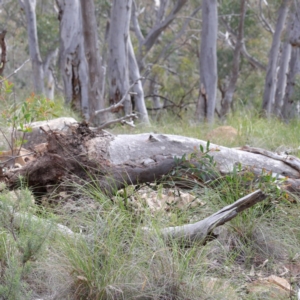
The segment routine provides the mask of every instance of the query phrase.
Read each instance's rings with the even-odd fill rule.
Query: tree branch
[[[262,6],[261,4],[262,0],[260,0],[259,3],[259,18],[261,22],[262,23],[264,28],[273,35],[274,34],[274,30],[270,24],[269,23],[264,16],[263,12],[262,11]]]
[[[147,35],[143,44],[146,53],[148,52],[156,41],[159,36],[162,32],[175,18],[178,12],[180,11],[187,1],[188,0],[177,0],[177,2],[170,14],[165,18],[165,20],[155,26]]]
[[[14,75],[23,68],[23,67],[26,63],[30,61],[30,59],[27,59],[26,61],[22,63],[19,67],[12,72],[12,73],[5,77],[6,78],[2,80],[1,79],[0,84],[2,83],[9,78]]]
[[[182,241],[187,243],[192,242],[198,242],[205,243],[209,235],[213,235],[213,230],[217,227],[224,224],[232,219],[237,216],[237,214],[258,203],[266,199],[266,195],[259,189],[248,195],[238,200],[232,204],[225,207],[220,210],[212,215],[200,221],[193,224],[188,224],[180,226],[172,227],[168,227],[161,230],[163,237],[168,240],[171,239],[178,239]],[[143,230],[150,231],[150,229],[145,226]]]
[[[95,111],[94,114],[96,115],[100,113],[103,113],[109,111],[113,111],[121,107],[122,103],[126,100],[126,98],[130,91],[139,80],[143,80],[144,78],[145,77],[141,77],[139,78],[133,82],[128,89],[124,94],[121,100],[117,103],[107,108]]]
[[[192,19],[198,12],[202,7],[203,6],[198,6],[192,13],[189,17],[187,17],[181,29],[176,35],[173,39],[173,40],[169,42],[169,44],[165,46],[163,50],[161,52],[157,60],[158,62],[165,54],[169,50],[176,40],[178,40],[185,32],[187,27]]]
[[[133,0],[132,5],[131,20],[135,34],[138,40],[139,44],[139,49],[143,43],[145,39],[142,33],[140,28],[139,23],[137,16],[136,8],[136,4],[135,0]]]

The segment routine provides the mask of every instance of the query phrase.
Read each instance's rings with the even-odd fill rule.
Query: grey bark
[[[288,39],[284,44],[280,60],[280,67],[278,73],[277,85],[276,90],[275,97],[274,110],[274,114],[279,117],[281,117],[284,96],[286,87],[288,70],[289,69],[289,65],[291,54],[291,50],[292,48],[290,43]]]
[[[294,95],[294,90],[297,80],[297,76],[300,72],[299,54],[300,48],[300,7],[299,3],[295,2],[293,4],[293,16],[291,24],[291,28],[289,34],[289,41],[292,47],[291,57],[289,66],[289,70],[287,78],[287,82],[286,89],[284,97],[282,109],[282,113],[283,119],[288,120],[297,117],[299,113],[299,102]]]
[[[201,34],[200,57],[199,61],[200,63],[200,91],[196,111],[196,119],[199,121],[206,121],[210,123],[214,122],[214,116],[216,99],[217,79],[217,55],[216,51],[217,41],[218,23],[217,0],[203,0],[202,9],[202,29]]]
[[[243,42],[244,36],[244,24],[246,12],[246,0],[242,0],[241,2],[240,11],[240,19],[239,23],[238,34],[235,47],[233,60],[232,73],[229,82],[229,84],[226,90],[224,98],[221,102],[221,111],[220,113],[222,118],[225,118],[229,111],[232,103],[234,91],[235,91],[237,80],[238,80],[240,63],[240,57],[243,46],[244,40]]]
[[[271,48],[269,54],[269,58],[266,77],[265,82],[264,93],[263,97],[262,110],[265,115],[269,117],[272,111],[272,107],[274,103],[274,99],[275,95],[277,74],[276,70],[278,61],[279,52],[281,40],[281,36],[285,23],[287,14],[291,0],[283,0],[278,12],[278,17],[275,30],[273,37]]]
[[[103,109],[105,107],[104,94],[104,69],[102,65],[102,59],[100,55],[99,43],[97,36],[97,22],[95,12],[94,0],[81,0],[82,15],[83,23],[83,33],[84,37],[85,53],[87,60],[88,65],[89,85],[88,91],[89,93],[89,108],[91,115],[97,110]],[[92,123],[101,123],[101,120],[96,121],[95,117]]]
[[[129,87],[128,55],[129,53],[128,46],[129,32],[129,28],[131,13],[132,0],[114,0],[113,3],[111,13],[111,21],[109,33],[109,60],[108,65],[109,87],[109,96],[110,104],[115,104],[119,102]],[[131,114],[132,110],[132,106],[130,97],[128,94],[124,103],[124,110],[125,114]]]
[[[88,92],[88,67],[85,55],[83,34],[82,29],[82,17],[80,4],[79,0],[55,0],[59,8],[60,32],[60,64],[61,72],[64,84],[64,88],[65,102],[72,105],[77,111],[79,111],[86,120],[90,119]]]
[[[293,118],[297,116],[298,111],[297,106],[298,101],[297,100],[293,98],[295,84],[296,76],[300,71],[299,64],[299,48],[297,47],[292,47],[291,57],[289,67],[289,72],[287,77],[287,81],[286,90],[284,97],[282,111],[282,116],[284,120],[288,120]]]
[[[36,0],[19,0],[20,5],[24,10],[26,14],[27,28],[28,39],[30,59],[31,59],[33,75],[33,82],[34,92],[37,94],[44,94],[44,77],[43,64],[40,53],[39,48],[37,32],[36,15],[35,11],[36,5]]]
[[[141,80],[137,79],[141,78],[138,66],[135,55],[130,36],[128,36],[128,52],[129,58],[128,56],[129,75],[131,82],[136,82],[135,86],[133,88],[133,95],[130,97],[133,97],[135,105],[135,109],[137,113],[138,117],[143,124],[150,124],[148,114],[145,103],[144,94],[144,92]]]
[[[47,82],[46,83],[45,90],[45,94],[47,98],[52,100],[54,99],[55,87],[55,81],[52,70],[52,66],[53,66],[58,54],[58,49],[54,49],[54,50],[49,52],[44,62],[43,69],[44,67],[44,77]]]

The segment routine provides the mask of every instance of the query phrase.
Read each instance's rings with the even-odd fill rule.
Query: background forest
[[[6,132],[9,127],[28,134],[32,122],[64,117],[73,117],[94,127],[105,128],[115,134],[148,132],[176,134],[200,139],[228,147],[249,145],[273,151],[278,154],[299,156],[300,70],[300,2],[295,0],[40,0],[0,0],[0,151],[21,147],[25,140],[16,140]],[[189,178],[192,188],[186,189],[173,179],[183,171],[178,169],[158,182],[128,186],[111,196],[106,195],[91,174],[88,182],[83,179],[66,182],[63,190],[47,186],[47,195],[39,198],[23,181],[18,190],[10,191],[4,182],[0,182],[0,299],[18,300],[29,299],[166,299],[299,299],[300,265],[299,194],[281,190],[284,180],[267,172],[259,176],[237,164],[231,174],[219,174],[210,182],[193,174]],[[159,232],[164,228],[192,223],[202,219],[260,188],[267,197],[265,201],[257,204],[219,228],[219,237],[205,243],[184,244],[174,239],[166,243]],[[205,158],[213,165],[208,142],[206,148],[199,151],[177,159],[183,164],[193,156],[201,166]],[[1,177],[6,166],[2,161]]]
[[[213,121],[214,116],[224,121],[229,113],[244,111],[277,116],[286,120],[298,118],[298,52],[299,26],[297,1],[209,1],[204,1],[203,5],[197,1],[167,1],[124,1],[120,2],[98,1],[77,1],[70,3],[66,1],[2,1],[0,18],[5,35],[6,49],[2,51],[2,75],[6,76],[12,73],[30,57],[31,63],[27,63],[10,79],[14,83],[17,100],[22,101],[22,95],[43,94],[50,99],[62,98],[88,120],[95,123],[104,123],[108,115],[102,112],[95,117],[95,112],[118,102],[127,93],[131,84],[137,82],[131,89],[134,94],[128,95],[120,108],[130,115],[132,107],[143,123],[149,123],[149,114],[154,123],[166,113],[192,121]]]

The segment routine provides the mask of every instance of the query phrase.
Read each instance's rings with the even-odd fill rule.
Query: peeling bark
[[[132,97],[134,100],[135,109],[139,118],[140,118],[140,122],[149,125],[150,123],[144,97],[144,92],[141,80],[138,79],[141,78],[140,73],[136,59],[130,36],[128,38],[128,52],[129,56],[128,60],[129,70],[129,75],[131,82],[136,82],[136,83],[133,88],[133,93]]]
[[[200,56],[199,60],[200,66],[200,80],[199,97],[196,110],[196,119],[199,121],[205,121],[212,123],[214,119],[215,108],[217,88],[217,55],[216,51],[217,41],[218,23],[217,0],[204,0],[202,6],[202,26],[201,37]]]
[[[85,120],[89,120],[90,116],[89,108],[88,89],[88,67],[85,55],[83,34],[82,29],[82,17],[80,4],[79,0],[55,0],[59,8],[60,32],[60,65],[64,86],[65,102],[72,105],[78,112],[81,112]]]
[[[83,31],[85,47],[85,53],[87,60],[88,65],[89,85],[88,91],[89,93],[89,109],[92,116],[96,110],[102,109],[105,107],[104,94],[104,84],[105,78],[104,73],[104,69],[102,65],[102,59],[100,53],[98,42],[97,33],[97,22],[95,14],[94,0],[81,0],[82,13],[83,25]],[[92,119],[94,124],[100,124],[101,120]]]
[[[110,54],[108,65],[109,93],[110,105],[118,103],[121,99],[129,87],[128,55],[129,25],[130,21],[132,0],[114,0],[113,2],[111,14],[111,21],[109,33],[109,56]],[[132,106],[130,97],[128,94],[124,103],[124,109],[125,115],[132,113]]]

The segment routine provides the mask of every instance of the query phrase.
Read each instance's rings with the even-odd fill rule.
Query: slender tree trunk
[[[83,34],[82,29],[82,17],[80,4],[80,0],[55,0],[59,8],[60,32],[60,66],[64,85],[65,103],[71,103],[74,108],[81,113],[85,120],[90,120],[88,92],[88,68],[85,55]]]
[[[8,31],[4,30],[0,32],[0,50],[1,54],[0,61],[0,76],[3,76],[3,74],[7,59],[6,58],[6,47],[5,36],[7,32]]]
[[[113,3],[111,13],[111,21],[109,33],[109,61],[108,65],[109,85],[109,95],[110,103],[113,104],[118,103],[122,98],[124,94],[128,91],[129,87],[128,55],[129,51],[128,50],[129,28],[131,12],[132,0],[114,0]],[[130,95],[128,94],[124,103],[124,111],[126,115],[131,114],[132,110]]]
[[[96,19],[95,12],[94,0],[81,0],[82,13],[83,27],[83,31],[85,46],[85,52],[87,60],[89,73],[89,109],[92,116],[94,111],[102,109],[105,107],[104,94],[104,70],[102,66],[102,59],[100,55],[99,44],[97,36],[97,23]],[[93,119],[93,122],[100,123]]]
[[[238,33],[234,53],[232,72],[228,87],[227,87],[224,98],[221,103],[221,118],[225,118],[229,111],[232,103],[233,95],[236,87],[237,79],[238,81],[240,62],[240,57],[243,45],[244,33],[244,24],[246,12],[246,0],[242,0],[241,2],[240,11],[240,17]]]
[[[284,96],[286,87],[288,70],[289,68],[289,64],[291,56],[291,50],[292,48],[290,43],[287,39],[283,46],[283,49],[280,60],[280,67],[278,73],[277,86],[275,96],[274,114],[278,116],[279,117],[281,117],[281,113],[282,109]]]
[[[216,99],[217,81],[217,58],[216,49],[217,39],[218,23],[217,0],[203,0],[202,9],[202,28],[201,35],[200,58],[200,93],[196,111],[196,119],[200,121],[207,121],[211,124],[214,120],[214,116]]]
[[[57,58],[58,53],[58,49],[57,48],[54,50],[49,52],[45,60],[44,65],[44,77],[46,81],[47,79],[45,90],[45,94],[47,98],[52,100],[54,99],[55,87],[55,78],[54,80],[52,69],[53,63]]]
[[[298,100],[294,94],[294,88],[297,80],[296,76],[300,73],[300,65],[299,61],[300,57],[300,6],[298,2],[293,3],[293,17],[289,33],[289,41],[292,48],[291,57],[289,65],[289,72],[287,78],[287,82],[285,94],[283,104],[282,110],[282,114],[283,118],[287,121],[288,120],[299,116],[299,104]]]
[[[291,0],[283,0],[280,8],[278,13],[278,17],[271,47],[269,54],[269,60],[268,64],[264,91],[262,108],[264,115],[270,117],[272,111],[272,107],[274,103],[274,99],[275,95],[277,74],[276,70],[278,61],[279,52],[281,40],[281,36],[285,23],[287,14]]]
[[[282,115],[284,120],[288,120],[293,118],[297,116],[298,112],[297,107],[297,103],[296,99],[293,98],[296,76],[299,72],[299,48],[297,47],[292,47],[291,57],[289,67],[289,71],[287,79],[287,83],[286,90],[283,103],[282,111]]]
[[[129,65],[129,75],[131,82],[133,82],[137,81],[133,89],[134,94],[133,97],[134,97],[135,109],[141,122],[145,124],[150,124],[148,114],[145,103],[144,94],[143,88],[141,80],[137,80],[141,77],[140,75],[139,68],[136,59],[130,36],[128,38],[128,43]]]
[[[27,29],[29,48],[29,52],[32,65],[33,74],[33,80],[34,92],[37,94],[44,94],[44,77],[43,64],[40,53],[39,48],[37,32],[36,14],[35,12],[36,4],[36,0],[19,0],[20,5],[24,10],[26,14],[27,25]]]

